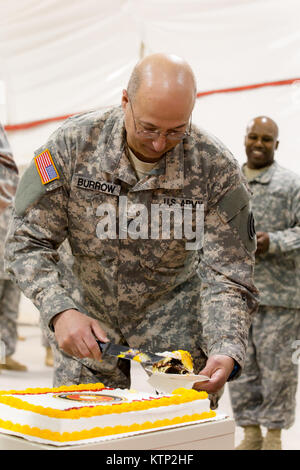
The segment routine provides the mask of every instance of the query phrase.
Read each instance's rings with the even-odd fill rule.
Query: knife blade
[[[163,356],[149,352],[141,351],[137,349],[130,348],[129,346],[125,346],[117,344],[110,342],[104,343],[98,340],[96,340],[100,349],[100,350],[104,357],[107,354],[117,357],[134,361],[145,364],[152,364],[166,358]]]

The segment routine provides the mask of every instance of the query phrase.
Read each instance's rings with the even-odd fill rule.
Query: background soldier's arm
[[[0,123],[0,214],[12,203],[17,187],[18,181],[18,170],[13,158],[12,152],[9,144],[4,130]]]
[[[290,225],[287,229],[271,232],[268,233],[269,237],[269,247],[268,252],[274,254],[286,253],[290,253],[295,250],[300,250],[300,184],[296,181],[290,191]]]

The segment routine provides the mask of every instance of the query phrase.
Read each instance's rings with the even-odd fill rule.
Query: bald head
[[[194,106],[197,90],[195,77],[191,68],[187,62],[176,55],[157,53],[148,56],[141,60],[135,67],[130,78],[127,89],[130,99],[134,102],[138,94],[148,92],[155,94],[159,91],[160,95],[167,94],[185,94],[187,99],[191,99]]]
[[[250,121],[246,129],[245,148],[248,160],[247,167],[254,169],[258,169],[266,167],[272,164],[274,160],[274,155],[279,143],[278,138],[279,133],[277,124],[270,118],[266,116],[258,116]]]
[[[250,129],[256,124],[257,124],[263,127],[269,131],[272,132],[273,136],[277,139],[279,134],[279,130],[277,125],[274,120],[266,116],[259,116],[255,118],[254,118],[249,122],[246,131],[248,135]]]
[[[156,161],[175,146],[179,144],[189,127],[196,96],[196,82],[191,67],[182,59],[174,55],[162,54],[154,54],[146,57],[137,64],[133,71],[129,81],[127,90],[123,90],[122,99],[122,107],[124,111],[124,115],[127,143],[136,156],[144,161],[152,162]],[[150,132],[150,140],[146,137]]]

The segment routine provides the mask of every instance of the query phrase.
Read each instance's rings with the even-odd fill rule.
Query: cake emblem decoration
[[[57,398],[81,402],[102,404],[100,403],[109,404],[118,403],[126,400],[127,398],[113,395],[109,395],[97,393],[81,392],[74,392],[72,393],[61,393],[53,396]]]

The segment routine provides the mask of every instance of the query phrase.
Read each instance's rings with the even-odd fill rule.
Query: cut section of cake
[[[165,358],[153,364],[152,368],[152,372],[157,372],[169,374],[193,374],[193,361],[191,356],[189,352],[181,350],[171,352],[167,351],[159,354],[166,357]]]

